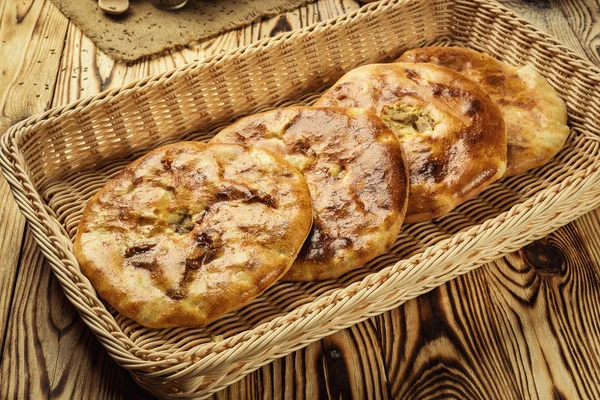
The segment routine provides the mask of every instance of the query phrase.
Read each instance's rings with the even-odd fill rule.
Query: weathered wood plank
[[[600,332],[597,321],[600,316],[596,305],[600,300],[600,276],[597,269],[599,260],[588,253],[582,245],[583,241],[576,226],[570,225],[498,262],[490,264],[457,279],[378,318],[386,367],[392,386],[392,398],[425,398],[455,394],[460,398],[526,398],[537,399],[560,398],[598,398]],[[594,247],[600,247],[600,241],[595,240]]]
[[[600,8],[600,2],[597,0],[557,0],[560,8],[565,17],[569,23],[570,28],[573,30],[579,39],[586,56],[593,62],[600,66],[600,14],[598,11]]]
[[[36,113],[43,112],[51,102],[60,56],[64,45],[63,41],[66,25],[63,15],[52,5],[44,0],[14,1],[4,0],[0,2],[0,75],[0,133],[4,133],[11,123]],[[2,294],[0,301],[0,352],[4,341],[4,334],[16,276],[16,269],[19,257],[18,250],[22,240],[24,220],[14,201],[4,178],[0,176],[0,287]]]
[[[563,4],[558,0],[499,0],[499,2],[508,7],[521,17],[529,21],[548,33],[554,36],[567,46],[576,52],[583,55],[587,53],[585,45],[578,34],[572,30],[572,21],[565,17]]]
[[[42,0],[15,2],[4,0],[1,5],[0,26],[0,39],[3,43],[0,47],[1,70],[0,77],[0,103],[2,110],[3,127],[8,128],[7,121],[22,119],[30,115],[42,112],[47,109],[51,101],[67,26],[67,22],[62,14],[51,2]]]
[[[600,217],[600,209],[596,209],[580,218],[572,223],[578,230],[582,238],[583,245],[588,253],[596,260],[600,260],[600,246],[595,245],[600,242]],[[598,273],[600,273],[600,264],[596,264]]]
[[[214,400],[229,399],[312,399],[317,398],[350,399],[391,399],[380,350],[378,334],[372,321],[367,321],[327,337],[264,367],[213,396]]]
[[[24,223],[24,219],[17,206],[8,187],[6,180],[0,176],[0,294],[0,333],[0,354],[3,348],[10,307],[11,307],[15,282],[17,273],[17,266],[20,255],[21,244],[23,236]]]

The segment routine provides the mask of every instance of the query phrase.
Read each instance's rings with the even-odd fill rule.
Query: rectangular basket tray
[[[600,101],[596,91],[600,85],[600,70],[501,6],[490,1],[418,0],[410,1],[392,0],[370,4],[351,14],[269,39],[56,109],[15,124],[2,138],[0,159],[4,173],[38,243],[68,297],[108,351],[146,389],[161,396],[182,398],[208,396],[274,359],[283,356],[325,336],[393,308],[456,277],[519,248],[600,205]],[[448,215],[432,222],[405,226],[392,250],[362,268],[336,279],[315,283],[277,283],[251,304],[203,328],[153,330],[144,328],[104,304],[81,272],[72,252],[72,242],[85,202],[127,163],[157,145],[182,140],[205,140],[239,117],[283,105],[307,104],[344,73],[359,65],[393,60],[406,49],[433,44],[458,45],[486,52],[514,65],[531,63],[545,76],[567,103],[571,134],[563,150],[547,166],[498,182]]]

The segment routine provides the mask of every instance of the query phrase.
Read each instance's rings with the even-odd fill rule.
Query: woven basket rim
[[[10,126],[2,136],[15,138],[22,129],[35,130],[39,124],[45,124],[76,111],[80,112],[91,103],[102,102],[108,102],[123,94],[144,86],[164,81],[165,83],[186,73],[198,72],[207,67],[215,67],[226,60],[270,46],[276,43],[289,40],[293,37],[300,38],[314,31],[318,31],[333,25],[341,24],[353,20],[358,15],[405,5],[410,3],[414,0],[381,0],[376,2],[368,3],[358,9],[346,14],[310,25],[303,28],[281,33],[273,37],[268,37],[246,45],[225,52],[212,55],[204,59],[187,63],[181,66],[162,72],[153,74],[119,87],[102,91],[96,94],[82,98],[64,105],[54,107],[44,112],[26,118]],[[589,71],[583,71],[588,78],[596,80],[600,83],[600,68],[561,43],[558,39],[540,29],[529,21],[518,16],[510,9],[494,0],[469,0],[484,7],[497,8],[523,26],[562,51],[565,56],[584,64]]]
[[[53,223],[44,202],[23,168],[18,141],[42,125],[72,113],[81,112],[97,102],[107,102],[143,86],[168,82],[186,74],[199,72],[204,68],[218,67],[220,62],[269,46],[275,43],[301,37],[317,30],[325,29],[333,24],[344,23],[363,13],[409,4],[412,0],[385,0],[376,3],[371,3],[353,12],[297,30],[280,34],[221,54],[216,54],[201,61],[193,62],[171,70],[141,79],[124,86],[104,91],[96,95],[84,98],[63,106],[55,107],[41,114],[30,117],[10,127],[1,139],[0,162],[3,172],[20,207],[36,236],[43,236],[39,223]],[[312,302],[296,309],[287,314],[260,324],[252,329],[238,333],[220,342],[203,343],[186,350],[169,353],[163,360],[154,362],[163,369],[172,368],[164,365],[167,360],[174,360],[181,371],[190,367],[200,352],[210,352],[216,354],[236,351],[236,347],[251,337],[267,331],[275,332],[283,326],[283,320],[295,315],[307,316],[322,313],[325,308],[319,309],[316,305],[332,306],[343,301],[344,297],[357,295],[359,291],[376,291],[385,282],[376,282],[383,279],[389,280],[391,276],[400,274],[403,268],[416,265],[425,257],[434,257],[427,262],[433,262],[444,256],[447,251],[442,245],[451,244],[456,245],[469,240],[492,225],[520,220],[553,201],[561,188],[568,187],[580,187],[600,177],[600,160],[596,160],[595,167],[569,176],[563,181],[547,188],[537,196],[515,206],[508,211],[446,239],[405,260],[400,261],[366,277],[360,281],[326,295],[319,296]],[[600,69],[566,47],[553,37],[541,31],[532,24],[518,17],[507,8],[493,1],[483,0],[474,0],[475,3],[500,9],[535,34],[550,42],[567,57],[585,66],[587,70],[581,72],[589,78],[600,83]],[[140,348],[124,334],[100,330],[87,324],[104,343],[108,334],[113,338],[112,343],[120,342],[126,359],[121,362],[144,360],[148,365],[153,363],[140,355],[152,355],[153,351]],[[87,315],[77,306],[84,320],[91,318],[102,319],[99,314]],[[47,258],[47,251],[35,237]],[[589,136],[585,140],[600,141],[595,137]],[[291,324],[296,321],[284,321]],[[305,314],[312,307],[316,308]]]
[[[10,126],[3,135],[15,136],[21,129],[35,129],[38,123],[47,123],[61,116],[77,111],[81,111],[91,103],[111,101],[118,96],[146,85],[151,85],[157,82],[168,81],[186,73],[197,72],[206,66],[215,67],[225,60],[258,50],[282,41],[286,41],[292,38],[302,37],[314,31],[325,29],[330,26],[354,19],[357,15],[373,11],[377,9],[387,9],[409,3],[413,0],[382,0],[377,2],[369,3],[358,9],[346,14],[337,17],[312,24],[303,28],[281,33],[275,36],[262,39],[244,46],[238,47],[229,51],[212,55],[204,59],[187,63],[179,67],[173,68],[163,72],[155,73],[122,86],[102,91],[94,95],[87,96],[64,105],[54,107],[44,112],[26,118]],[[597,73],[600,74],[600,68]]]

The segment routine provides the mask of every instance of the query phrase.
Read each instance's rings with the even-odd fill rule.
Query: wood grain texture
[[[455,280],[392,311],[335,334],[259,369],[216,395],[214,399],[363,398],[383,399],[410,398],[512,399],[517,398],[600,398],[600,309],[600,210],[596,210],[531,246]],[[85,398],[114,399],[149,398],[110,357],[71,307],[28,232],[23,235],[23,220],[7,193],[5,181],[0,184],[0,250],[2,266],[0,273],[0,316],[5,323],[0,329],[4,344],[0,364],[0,398]],[[352,0],[323,0],[287,14],[259,22],[157,58],[129,65],[115,62],[102,53],[47,0],[0,0],[0,50],[5,62],[0,65],[0,128],[5,129],[11,122],[53,106],[62,105],[93,94],[285,31],[295,29],[354,10],[360,5]],[[505,4],[597,63],[597,27],[591,26],[600,16],[596,0],[501,0]]]
[[[13,122],[44,111],[48,106],[52,98],[59,58],[63,48],[63,42],[65,29],[61,29],[59,21],[64,18],[55,8],[42,0],[32,1],[15,1],[2,0],[0,4],[0,73],[0,132],[4,132]],[[24,226],[24,219],[18,210],[4,178],[0,176],[0,288],[2,294],[0,301],[0,346],[3,345],[8,312],[11,302]]]
[[[558,6],[568,21],[570,27],[579,38],[584,51],[587,57],[598,65],[600,65],[600,14],[598,11],[600,8],[600,1],[596,0],[557,0]]]
[[[39,0],[17,1],[3,0],[0,4],[0,39],[3,43],[0,47],[1,70],[0,77],[0,104],[2,108],[2,129],[8,128],[8,122],[22,119],[31,115],[45,111],[50,105],[54,91],[57,70],[64,44],[66,26],[63,15],[49,1]],[[16,41],[15,38],[24,38]]]
[[[353,399],[390,399],[383,361],[380,351],[378,334],[372,321],[368,321],[327,337],[281,359],[277,360],[213,396],[214,400],[231,399],[313,399],[318,398]]]
[[[459,398],[545,399],[554,398],[598,398],[600,331],[597,323],[600,280],[597,269],[599,261],[582,246],[583,241],[577,225],[572,224],[495,263],[489,264],[465,276],[460,277],[437,289],[377,318],[386,366],[392,385],[392,398],[433,398],[441,393]],[[600,246],[596,237],[594,247]]]
[[[559,0],[500,0],[499,2],[513,10],[519,16],[531,22],[553,36],[557,38],[568,47],[585,57],[590,55],[585,42],[581,40],[581,35],[573,30],[574,26],[578,18],[574,19],[566,13],[567,8],[574,9],[572,4],[582,0],[566,0],[563,5]],[[597,11],[591,15],[598,14]],[[591,58],[592,62],[595,59]]]
[[[24,226],[24,218],[19,211],[6,182],[4,178],[0,177],[0,294],[0,352],[2,351],[8,319],[8,315],[12,302],[17,272],[17,266],[19,259]]]

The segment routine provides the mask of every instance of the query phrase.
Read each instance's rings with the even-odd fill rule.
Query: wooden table
[[[414,398],[453,397],[462,399],[571,398],[600,399],[600,209],[513,254],[459,278],[392,311],[328,337],[259,370],[215,396],[219,398],[370,398]],[[0,398],[79,398],[118,399],[149,398],[108,355],[68,302],[37,247],[2,177],[0,182],[0,350],[1,354]],[[4,132],[15,121],[105,90],[287,30],[298,28],[357,9],[360,3],[352,0],[323,0],[296,11],[267,20],[150,61],[143,61],[129,66],[115,62],[103,54],[48,0],[0,0],[0,132]],[[600,65],[600,0],[502,0],[516,12],[562,40],[568,46]]]

